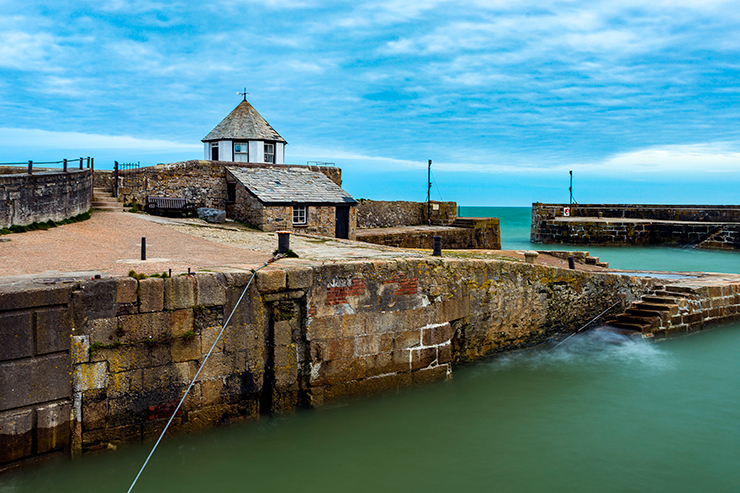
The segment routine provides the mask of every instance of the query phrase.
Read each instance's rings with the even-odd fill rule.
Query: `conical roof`
[[[274,141],[287,143],[270,125],[251,105],[248,101],[244,100],[205,137],[202,142],[216,141],[221,140],[255,140]]]

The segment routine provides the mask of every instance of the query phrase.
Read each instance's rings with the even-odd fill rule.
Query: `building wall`
[[[89,169],[71,169],[67,173],[60,171],[39,171],[32,174],[22,173],[0,175],[0,229],[14,225],[27,225],[35,222],[60,221],[88,211],[92,206],[93,171]]]

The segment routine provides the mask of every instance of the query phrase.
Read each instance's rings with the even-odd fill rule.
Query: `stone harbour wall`
[[[37,222],[60,221],[88,211],[92,206],[92,169],[70,169],[67,173],[60,171],[36,171],[30,175],[26,173],[0,174],[0,229],[15,225],[22,226]]]
[[[441,236],[442,249],[501,249],[500,223],[498,218],[464,218],[464,227],[456,227],[458,222],[453,223],[453,227],[430,228],[418,229],[410,229],[402,231],[380,228],[366,229],[359,232],[357,236],[357,240],[375,244],[405,248],[432,249],[434,242],[434,236]]]
[[[536,345],[557,333],[573,331],[616,301],[624,308],[652,288],[653,281],[609,274],[583,272],[522,263],[488,260],[408,259],[315,264],[284,258],[259,272],[208,362],[203,362],[223,324],[251,277],[251,272],[204,273],[138,280],[128,277],[79,281],[39,291],[38,286],[15,286],[0,298],[4,326],[3,340],[24,340],[6,351],[0,364],[0,448],[4,453],[1,469],[50,453],[77,455],[122,443],[156,439],[190,381],[203,366],[192,390],[173,423],[172,433],[182,433],[304,407],[316,407],[334,401],[451,377],[454,364],[473,361],[494,353]]]
[[[729,207],[707,206],[706,210],[698,206],[614,206],[602,205],[574,206],[570,216],[577,219],[563,220],[563,211],[567,204],[533,204],[532,213],[531,241],[537,243],[552,243],[582,245],[642,245],[657,244],[677,246],[691,246],[699,248],[734,250],[740,249],[740,223],[722,223],[717,221],[740,219],[739,210]],[[640,222],[628,220],[640,218]],[[601,219],[596,219],[601,212]]]
[[[380,228],[400,226],[424,225],[428,223],[427,202],[391,201],[377,201],[362,199],[358,202],[357,223],[359,228]],[[457,215],[457,204],[453,202],[445,202],[431,201],[431,219],[433,225],[449,225],[453,223]]]

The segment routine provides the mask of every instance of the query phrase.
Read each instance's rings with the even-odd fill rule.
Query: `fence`
[[[81,157],[77,159],[64,159],[60,161],[48,162],[35,162],[30,160],[25,162],[9,163],[0,163],[0,166],[27,166],[27,174],[33,174],[33,165],[57,165],[62,164],[63,171],[67,173],[69,165],[75,166],[79,160],[79,169],[83,169],[85,161],[86,159],[86,167],[94,170],[94,158],[88,157],[86,158]]]

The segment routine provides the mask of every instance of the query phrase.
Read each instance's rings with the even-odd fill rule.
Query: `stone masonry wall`
[[[403,231],[389,230],[383,228],[363,229],[357,237],[358,240],[370,243],[405,248],[433,249],[434,236],[441,236],[442,249],[501,249],[501,242],[499,218],[464,218],[469,221],[470,227],[452,227],[413,229]]]
[[[571,332],[616,301],[626,306],[652,287],[651,281],[616,275],[580,272],[522,263],[487,260],[424,259],[313,264],[285,258],[260,271],[207,364],[202,362],[252,274],[248,272],[210,273],[138,280],[128,277],[80,281],[58,290],[65,294],[51,305],[56,318],[44,325],[47,301],[37,307],[19,304],[18,299],[37,299],[21,288],[6,305],[13,312],[2,316],[23,318],[25,325],[4,337],[52,326],[57,375],[64,380],[59,392],[24,401],[28,375],[47,375],[47,370],[21,363],[51,357],[29,342],[0,367],[4,408],[0,414],[0,449],[20,450],[5,457],[5,468],[43,450],[71,451],[75,455],[120,443],[154,439],[162,429],[190,380],[203,368],[173,425],[173,433],[182,433],[239,420],[256,419],[260,414],[289,412],[299,407],[316,407],[332,401],[450,377],[454,363],[475,360],[496,352],[536,345],[558,332]],[[32,423],[54,423],[53,446],[38,447],[39,437],[50,435]]]
[[[26,173],[0,175],[0,228],[16,225],[27,225],[35,222],[60,221],[88,211],[92,205],[92,169],[70,169],[67,173],[55,171],[38,171],[30,175]]]
[[[360,200],[358,204],[357,228],[378,228],[427,224],[427,202]],[[457,206],[455,202],[442,202],[432,201],[431,219],[433,225],[448,225],[453,223],[457,215]]]
[[[740,223],[720,224],[716,222],[705,222],[721,219],[735,219],[735,210],[730,208],[719,208],[709,205],[704,212],[699,206],[688,206],[684,209],[679,206],[645,206],[646,210],[639,210],[640,206],[578,206],[573,215],[585,219],[564,221],[555,219],[563,216],[563,209],[567,205],[533,204],[532,215],[531,241],[537,243],[553,243],[583,245],[637,245],[658,244],[680,246],[694,246],[700,248],[733,250],[740,249]],[[640,216],[641,222],[620,221],[620,214],[630,218]],[[615,218],[604,220],[587,219],[597,217],[600,211],[603,218]],[[678,220],[667,220],[667,216],[683,218]],[[655,219],[655,221],[647,221],[643,219]]]

